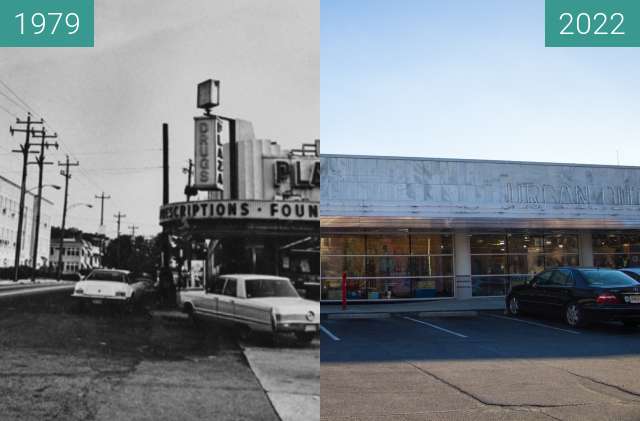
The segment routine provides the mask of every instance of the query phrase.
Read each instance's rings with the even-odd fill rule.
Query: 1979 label
[[[92,47],[94,43],[94,0],[1,0],[0,5],[0,47]]]

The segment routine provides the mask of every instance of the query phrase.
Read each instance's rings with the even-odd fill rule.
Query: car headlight
[[[315,313],[312,311],[308,311],[306,315],[306,319],[311,322],[312,321],[313,321],[315,317]]]
[[[117,291],[115,294],[116,297],[125,297],[126,295],[125,291]]]
[[[83,289],[79,288],[78,288],[74,290],[75,294],[83,294]]]

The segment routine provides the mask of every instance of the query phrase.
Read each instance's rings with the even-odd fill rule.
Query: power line
[[[0,84],[1,84],[11,93],[23,104],[34,114],[40,116],[42,119],[42,116],[40,115],[31,107],[9,86],[1,79],[0,80]]]
[[[0,109],[1,109],[13,117],[17,119],[19,118],[18,115],[12,112],[8,109],[1,105],[0,104]]]
[[[25,111],[26,112],[30,112],[30,110],[26,108],[16,101],[10,97],[0,90],[0,95],[4,96],[6,98],[11,102],[20,108],[20,109]]]

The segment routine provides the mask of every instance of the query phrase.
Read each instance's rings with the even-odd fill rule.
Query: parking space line
[[[340,341],[340,339],[327,329],[324,326],[320,325],[320,330],[330,337],[332,339],[335,341]]]
[[[500,319],[515,321],[532,325],[549,329],[565,332],[567,333],[579,335],[580,332],[572,330],[564,329],[544,324],[517,318],[501,316],[499,315],[487,314],[487,316]]]
[[[405,316],[404,319],[412,321],[416,323],[422,324],[430,327],[450,334],[459,337],[464,338],[468,338],[468,336],[452,331],[436,325],[426,322],[408,317]]]

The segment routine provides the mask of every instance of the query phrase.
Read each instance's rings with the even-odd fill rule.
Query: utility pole
[[[28,113],[27,120],[23,121],[19,119],[16,119],[16,124],[27,126],[23,129],[15,129],[10,125],[10,132],[12,136],[17,132],[26,134],[25,142],[24,145],[20,145],[20,150],[13,150],[12,152],[23,153],[23,163],[21,189],[20,195],[19,214],[14,265],[14,282],[18,281],[20,261],[20,255],[22,244],[24,214],[27,171],[28,159],[30,144],[30,138],[32,131],[32,126],[45,124],[43,120],[37,121],[32,121],[31,117],[31,113]]]
[[[127,228],[131,229],[132,234],[131,235],[133,241],[135,238],[135,233],[139,226],[132,225]]]
[[[118,214],[113,217],[117,219],[117,265],[119,269],[120,267],[120,235],[121,219],[126,217],[126,215],[121,213],[122,212],[118,212]]]
[[[47,135],[45,128],[41,128],[40,135],[41,140],[40,147],[40,153],[36,160],[35,164],[37,164],[39,168],[38,190],[37,199],[37,204],[35,208],[36,214],[35,231],[35,235],[32,254],[32,269],[31,280],[33,284],[35,282],[37,265],[37,260],[39,236],[41,216],[42,186],[43,188],[43,169],[44,165],[52,165],[52,162],[45,162],[45,150],[52,146],[58,149],[58,143],[48,143],[45,139],[53,139],[57,138],[57,134]],[[34,131],[33,136],[37,135]]]
[[[63,166],[66,168],[59,173],[65,177],[65,190],[63,210],[63,216],[61,229],[60,233],[60,237],[58,255],[57,280],[60,281],[62,274],[62,262],[63,246],[64,234],[66,222],[66,218],[68,198],[68,188],[69,180],[71,177],[69,170],[71,166],[79,166],[79,162],[74,163],[70,163],[68,154],[66,157],[66,163],[58,162],[58,166]]]
[[[193,171],[193,163],[192,159],[188,159],[188,167],[184,168],[182,168],[183,172],[183,173],[188,174],[188,182],[185,188],[185,193],[187,202],[191,201],[190,200],[191,195],[192,191],[191,182]]]
[[[104,201],[105,199],[109,199],[112,197],[110,196],[105,196],[105,194],[103,191],[102,194],[99,196],[96,195],[95,198],[97,199],[101,199],[101,210],[100,227],[104,226]]]
[[[169,128],[168,123],[163,123],[162,128],[163,162],[163,199],[162,204],[166,206],[169,202]],[[162,258],[161,262],[163,269],[168,269],[170,266],[170,257],[169,232],[163,225]]]

